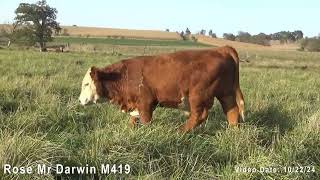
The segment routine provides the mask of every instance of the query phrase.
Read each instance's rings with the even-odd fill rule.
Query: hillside
[[[162,39],[179,40],[181,39],[179,35],[175,32],[158,31],[154,30],[135,30],[127,29],[107,28],[88,27],[72,26],[62,26],[63,30],[62,29],[62,33],[68,34],[72,36],[104,36],[134,38],[155,39]]]
[[[136,30],[130,29],[108,28],[93,27],[73,26],[62,26],[61,34],[66,36],[87,37],[110,37],[115,39],[120,38],[118,39],[124,38],[129,39],[127,38],[138,39],[148,39],[169,40],[181,40],[180,35],[175,32],[169,32],[157,30]],[[269,50],[294,50],[298,49],[298,44],[294,43],[282,45],[280,44],[271,44],[271,46],[264,46],[256,44],[239,42],[237,41],[231,41],[220,38],[211,38],[208,36],[199,35],[195,35],[199,43],[216,46],[230,45],[238,49]],[[0,24],[0,29],[9,30],[11,27],[11,25],[5,24]]]

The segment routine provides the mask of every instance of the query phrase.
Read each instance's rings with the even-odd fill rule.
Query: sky
[[[251,34],[257,34],[261,32],[268,34],[284,30],[287,31],[302,30],[307,37],[317,36],[320,32],[320,0],[270,0],[266,1],[252,0],[153,0],[85,0],[47,0],[47,3],[58,10],[57,19],[60,25],[71,25],[97,27],[119,28],[132,29],[159,30],[182,31],[188,27],[192,33],[196,33],[203,29],[207,30],[212,29],[219,37],[224,33],[232,33],[237,34],[238,31],[245,31]],[[0,23],[12,23],[15,16],[14,12],[20,2],[33,3],[38,0],[0,0]]]

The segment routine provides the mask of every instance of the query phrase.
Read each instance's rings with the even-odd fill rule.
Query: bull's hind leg
[[[237,105],[235,96],[231,96],[233,95],[230,96],[218,97],[218,99],[220,102],[222,106],[224,112],[227,117],[228,122],[230,126],[238,126],[239,116],[239,110]]]
[[[235,92],[236,94],[236,100],[239,110],[239,111],[242,121],[245,121],[244,108],[244,104],[245,104],[242,92],[241,91],[239,87]]]
[[[198,96],[197,96],[189,100],[190,104],[190,113],[191,113],[187,121],[184,125],[180,127],[180,131],[187,132],[191,130],[202,123],[207,119],[208,113],[208,106],[204,105],[207,103],[202,103],[201,100],[202,99]]]

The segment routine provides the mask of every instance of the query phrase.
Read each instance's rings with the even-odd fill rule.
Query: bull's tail
[[[238,54],[235,49],[229,46],[226,47],[230,49],[230,54],[234,60],[236,65],[235,77],[234,86],[235,94],[236,98],[236,102],[238,106],[239,112],[240,115],[243,121],[245,120],[244,111],[244,100],[243,95],[240,88],[239,79],[239,64],[240,60],[239,59]]]

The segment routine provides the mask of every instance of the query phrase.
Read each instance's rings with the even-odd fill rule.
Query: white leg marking
[[[183,110],[185,116],[190,116],[190,111],[188,99],[187,97],[183,97],[181,98],[181,102],[182,103],[178,104],[178,108],[182,110]]]
[[[139,115],[139,111],[137,110],[133,110],[135,111],[129,112],[129,115],[136,117],[137,117],[141,116]]]
[[[244,108],[244,101],[242,100],[240,101],[241,111],[240,112],[242,120],[245,121]]]
[[[184,115],[186,116],[190,116],[190,112],[188,111],[184,111]]]

